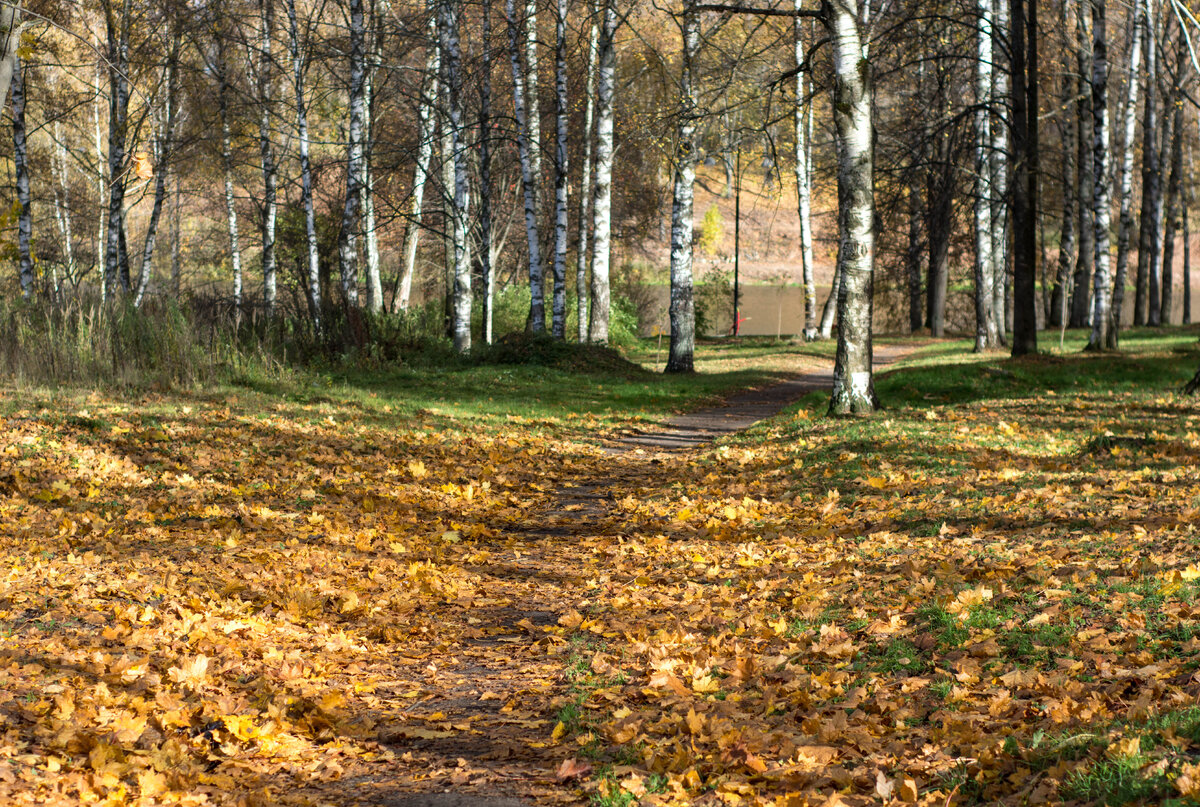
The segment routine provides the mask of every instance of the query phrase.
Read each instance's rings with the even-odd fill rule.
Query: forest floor
[[[887,410],[872,419],[825,419],[826,392],[809,392],[751,428],[671,450],[621,441],[737,386],[763,386],[829,367],[829,348],[763,341],[706,345],[699,378],[662,380],[631,367],[499,367],[328,377],[317,390],[298,384],[196,393],[129,394],[6,389],[0,409],[0,803],[414,805],[604,804],[1187,803],[1200,795],[1200,569],[1200,404],[1175,393],[1200,363],[1196,329],[1129,334],[1120,355],[1085,356],[1074,333],[1063,351],[1016,361],[999,354],[972,356],[963,342],[927,343],[876,380]]]

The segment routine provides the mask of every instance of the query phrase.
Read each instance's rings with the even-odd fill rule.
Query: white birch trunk
[[[694,372],[695,322],[693,287],[693,229],[694,187],[696,171],[696,105],[693,70],[700,43],[700,28],[699,17],[695,10],[695,0],[684,0],[682,35],[683,46],[674,184],[671,224],[670,269],[670,346],[665,372]]]
[[[221,128],[221,143],[227,230],[229,239],[233,277],[233,300],[240,317],[243,300],[243,282],[239,236],[239,226],[234,194],[233,177],[233,161],[228,96],[229,89],[223,43],[218,43],[217,54],[218,105]],[[110,218],[110,249],[113,241],[112,222]]]
[[[796,102],[794,111],[795,145],[794,163],[797,192],[797,208],[800,228],[801,270],[804,299],[804,338],[809,341],[816,339],[816,292],[814,274],[811,220],[811,189],[810,156],[811,146],[806,123],[806,111],[811,113],[811,104],[806,101],[805,79],[806,73],[803,31],[803,17],[797,16],[793,19],[794,51],[796,66],[795,90]],[[804,0],[794,0],[794,11],[801,11]]]
[[[365,33],[363,0],[349,0],[349,115],[347,130],[347,152],[346,185],[339,242],[339,263],[341,287],[345,306],[350,313],[359,308],[358,289],[358,253],[357,234],[360,223],[360,184],[362,173],[363,145],[365,50]]]
[[[542,173],[540,127],[539,61],[538,50],[537,0],[525,0],[524,13],[524,46],[526,87],[525,102],[528,137],[530,148],[530,165],[534,180],[535,215],[540,219],[543,214],[542,199]]]
[[[421,96],[417,111],[418,129],[418,152],[408,204],[405,238],[402,250],[402,268],[398,294],[393,307],[405,311],[409,306],[421,225],[424,193],[432,163],[436,131],[434,111],[439,101],[438,96],[440,65],[440,50],[436,45],[436,17],[433,7],[433,0],[428,0],[426,5],[428,16],[427,28],[429,45],[427,50],[425,69],[421,84]]]
[[[1063,200],[1057,268],[1051,299],[1046,318],[1047,326],[1062,327],[1068,322],[1068,301],[1070,297],[1071,267],[1075,255],[1077,215],[1076,204],[1078,193],[1077,141],[1080,134],[1078,117],[1068,114],[1063,116]],[[1080,78],[1064,70],[1062,94],[1065,109],[1079,93]],[[1065,33],[1070,27],[1070,4],[1063,1],[1061,22]]]
[[[592,166],[594,99],[597,63],[597,25],[590,25],[582,138],[583,146],[579,198],[577,248],[576,259],[577,331],[577,338],[580,343],[587,342],[590,293],[587,282],[589,221],[590,204],[592,197],[591,180]]]
[[[1093,204],[1095,233],[1094,240],[1095,255],[1093,328],[1088,346],[1102,350],[1108,342],[1107,330],[1111,321],[1110,245],[1111,205],[1112,201],[1109,159],[1110,139],[1107,103],[1107,78],[1108,70],[1107,45],[1106,0],[1092,0],[1093,50],[1091,83],[1093,118],[1094,194]]]
[[[157,161],[154,172],[155,189],[152,209],[146,232],[139,281],[134,301],[135,308],[141,306],[151,277],[158,227],[167,190],[166,182],[174,146],[174,134],[177,111],[178,85],[178,59],[182,35],[177,31],[172,33],[170,52],[167,68],[166,95],[161,116],[160,132],[157,145]]]
[[[260,0],[259,8],[262,21],[260,36],[258,72],[260,113],[259,120],[260,161],[264,181],[263,212],[261,224],[262,253],[261,258],[264,300],[268,316],[273,315],[277,296],[276,236],[278,165],[271,137],[271,108],[274,101],[271,74],[273,68],[272,47],[274,12],[274,0]]]
[[[565,339],[566,319],[566,274],[568,223],[568,126],[569,115],[567,90],[566,33],[567,0],[557,0],[555,23],[555,98],[556,142],[554,166],[555,178],[555,210],[552,311],[552,333],[555,339]]]
[[[993,297],[992,311],[997,333],[998,343],[1003,344],[1012,319],[1009,264],[1010,238],[1008,188],[1009,167],[1008,160],[1007,128],[1002,115],[991,122],[992,143],[989,158],[990,165],[992,240],[990,251],[993,263],[991,274]],[[1007,54],[1003,42],[998,42],[994,32],[1007,32],[1009,25],[1009,12],[1007,0],[994,0],[992,94],[993,99],[1008,99],[1010,79],[1007,65],[1001,66]]]
[[[521,65],[519,32],[516,19],[515,0],[506,0],[506,14],[510,36],[510,55],[513,76],[514,108],[517,130],[517,138],[524,202],[531,297],[530,326],[534,334],[545,330],[544,288],[537,221],[537,189],[538,175],[534,172],[531,153],[535,148],[531,143],[527,119],[525,75]]]
[[[14,163],[19,210],[18,226],[19,279],[22,296],[27,300],[33,297],[36,278],[31,246],[32,234],[32,222],[29,171],[25,117],[26,98],[24,69],[20,57],[14,57],[10,78],[12,93],[12,103],[14,155]]]
[[[295,0],[286,0],[286,7],[289,20],[289,35],[293,73],[293,84],[297,115],[297,134],[302,185],[301,201],[305,216],[307,256],[307,299],[314,330],[319,337],[323,332],[319,263],[319,250],[315,222],[315,214],[313,201],[309,135],[304,85],[304,65],[301,50]]]
[[[453,314],[452,329],[455,350],[461,353],[469,352],[471,345],[471,276],[467,248],[467,216],[468,194],[466,155],[462,134],[463,114],[461,60],[459,37],[459,0],[439,0],[439,37],[447,105],[446,119],[451,139],[451,161],[453,168],[453,187],[447,189],[449,218],[446,227],[451,234],[453,266],[453,285],[452,292]]]
[[[1125,104],[1122,111],[1121,126],[1122,137],[1119,174],[1117,185],[1119,213],[1116,266],[1111,307],[1111,321],[1107,327],[1106,347],[1114,349],[1118,346],[1118,339],[1125,287],[1127,281],[1130,239],[1133,227],[1132,205],[1133,201],[1132,180],[1134,169],[1134,151],[1142,48],[1146,32],[1145,23],[1145,0],[1136,0],[1134,11],[1133,28],[1128,67]]]
[[[172,225],[171,234],[171,287],[174,297],[178,300],[182,292],[181,263],[181,191],[179,174],[176,170],[173,175]]]
[[[1095,192],[1093,118],[1091,86],[1092,40],[1089,30],[1090,21],[1085,8],[1092,0],[1077,0],[1076,10],[1078,18],[1077,69],[1082,81],[1082,90],[1076,104],[1080,130],[1078,145],[1079,189],[1079,244],[1071,298],[1069,325],[1076,328],[1087,327],[1092,310],[1090,306],[1094,268],[1095,247],[1094,236],[1095,230],[1093,201]]]
[[[995,306],[996,263],[993,253],[993,228],[992,211],[994,188],[992,182],[994,175],[991,169],[990,150],[992,146],[991,129],[991,107],[993,100],[993,49],[992,0],[980,0],[977,36],[978,57],[976,63],[975,159],[974,205],[975,275],[975,314],[976,320],[975,351],[979,352],[998,347],[997,312]]]
[[[0,101],[7,98],[14,71],[17,67],[21,28],[19,3],[0,5]]]
[[[874,243],[874,207],[870,65],[864,53],[859,24],[859,0],[829,0],[827,13],[833,46],[835,139],[838,163],[839,229],[838,264],[841,282],[838,298],[839,331],[834,372],[834,384],[829,410],[831,414],[866,414],[877,410],[878,400],[873,386],[871,317],[872,309]]]
[[[374,196],[372,161],[374,138],[374,68],[373,56],[364,80],[364,149],[362,164],[362,175],[360,188],[363,225],[364,253],[366,264],[366,289],[368,310],[377,313],[383,310],[383,296]]]
[[[494,54],[492,47],[491,10],[492,0],[482,0],[481,42],[484,54],[480,88],[479,128],[480,134],[480,255],[483,286],[483,320],[482,327],[484,343],[489,345],[493,343],[494,298],[494,282],[492,198],[491,164],[492,158],[492,117],[491,108],[492,96],[491,73]]]
[[[129,93],[128,78],[128,32],[131,0],[123,0],[120,21],[114,18],[111,8],[106,8],[107,56],[110,90],[109,103],[108,195],[104,284],[109,295],[115,292],[118,283],[123,291],[129,292],[128,266],[124,248],[124,202],[127,168],[126,142]]]
[[[105,159],[102,136],[101,113],[103,97],[101,88],[103,84],[101,67],[98,61],[96,75],[96,84],[97,90],[93,106],[93,127],[96,170],[97,201],[99,213],[96,226],[95,259],[95,267],[100,277],[101,303],[107,300],[108,286],[105,261],[107,210],[107,185]]]
[[[598,65],[597,124],[594,199],[593,206],[593,246],[589,342],[607,344],[609,337],[610,302],[611,197],[614,150],[615,36],[617,17],[615,0],[602,0],[603,18],[598,44]]]
[[[56,224],[62,245],[64,259],[63,263],[65,280],[74,284],[76,277],[76,268],[71,210],[69,179],[69,167],[65,145],[62,139],[61,120],[55,119],[53,132],[54,142],[52,150],[52,173],[55,180],[55,190],[53,198]],[[54,291],[58,292],[57,276]]]
[[[371,11],[371,31],[364,80],[364,138],[361,183],[360,187],[366,276],[367,307],[373,314],[383,311],[383,293],[374,194],[373,156],[375,141],[375,92],[374,79],[381,49],[382,27],[380,20],[390,11],[390,3],[386,0],[379,0],[379,8],[372,2]]]

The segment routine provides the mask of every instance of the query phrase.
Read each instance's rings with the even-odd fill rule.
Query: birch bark
[[[1132,203],[1133,199],[1132,184],[1137,111],[1142,48],[1146,33],[1145,18],[1145,0],[1137,0],[1134,7],[1132,36],[1128,67],[1125,103],[1122,111],[1121,128],[1122,133],[1119,177],[1117,183],[1119,214],[1116,266],[1111,311],[1112,321],[1108,327],[1106,348],[1117,349],[1128,269],[1130,239],[1133,226]]]
[[[871,317],[872,311],[874,240],[874,212],[871,89],[871,66],[865,55],[859,26],[860,0],[829,0],[826,13],[833,44],[835,142],[838,162],[839,244],[837,261],[842,279],[838,297],[839,330],[834,372],[834,383],[829,410],[831,414],[867,414],[878,408],[878,399],[873,385]]]
[[[177,30],[172,33],[167,68],[166,95],[161,113],[161,121],[157,147],[157,161],[154,172],[155,189],[152,209],[145,237],[139,281],[133,304],[138,307],[142,304],[151,276],[159,222],[167,191],[166,182],[172,158],[178,101],[178,74],[181,33]]]
[[[297,134],[301,175],[301,202],[304,210],[307,254],[307,300],[315,332],[319,336],[323,334],[323,325],[319,262],[319,251],[316,230],[312,186],[309,134],[304,83],[304,61],[302,55],[295,0],[286,0],[286,7],[289,20],[289,37],[293,70],[293,80],[297,117]]]
[[[803,18],[797,15],[793,20],[794,55],[796,64],[794,124],[795,130],[795,178],[797,189],[797,207],[800,229],[801,268],[804,300],[804,338],[809,341],[817,337],[816,292],[814,274],[811,220],[811,182],[810,161],[811,142],[807,135],[806,112],[811,112],[811,106],[806,97],[805,80],[805,49],[803,33]],[[802,10],[803,0],[794,0],[794,11]]]
[[[434,110],[439,102],[438,96],[440,65],[440,50],[436,45],[436,18],[433,7],[433,0],[427,0],[426,7],[428,15],[427,30],[429,45],[427,49],[425,69],[421,84],[421,95],[417,111],[418,133],[418,151],[408,203],[406,231],[402,252],[403,260],[399,290],[393,307],[405,311],[409,306],[421,225],[424,192],[427,184],[434,151],[435,131]]]
[[[578,226],[576,264],[577,326],[577,338],[580,343],[588,341],[588,326],[590,294],[587,281],[589,221],[590,203],[592,198],[591,177],[592,169],[594,100],[598,50],[597,38],[598,34],[597,25],[593,22],[589,31],[587,69],[582,139],[583,145],[579,195]],[[594,11],[594,7],[589,0],[589,9]]]
[[[31,246],[32,234],[32,218],[25,113],[26,102],[25,83],[25,70],[20,58],[15,57],[11,77],[14,155],[14,163],[19,207],[18,224],[19,279],[22,296],[27,300],[33,297],[36,278]]]
[[[1093,118],[1094,192],[1093,206],[1095,256],[1093,329],[1088,345],[1094,349],[1103,349],[1108,341],[1107,330],[1111,323],[1110,234],[1111,216],[1110,139],[1107,97],[1107,78],[1108,74],[1106,0],[1092,0],[1093,52],[1091,83]]]
[[[493,344],[494,295],[494,285],[492,253],[493,246],[492,221],[491,142],[493,126],[491,108],[491,67],[494,53],[491,47],[491,0],[482,0],[482,12],[481,35],[484,59],[480,84],[480,107],[479,111],[480,137],[480,258],[483,287],[483,339],[485,344]]]
[[[128,72],[128,34],[131,0],[123,0],[119,20],[110,2],[105,4],[109,84],[108,213],[107,218],[104,286],[110,296],[118,286],[124,291],[129,291],[128,265],[122,247],[124,239],[124,203],[127,161],[126,148],[128,104],[129,99]]]
[[[1076,159],[1080,134],[1080,122],[1078,116],[1066,114],[1062,116],[1063,124],[1063,184],[1062,193],[1063,199],[1060,238],[1056,273],[1047,320],[1048,325],[1060,327],[1068,320],[1068,306],[1070,298],[1071,267],[1076,255],[1077,200],[1079,195],[1079,179]],[[1063,78],[1063,104],[1066,109],[1079,92],[1080,77],[1067,71]],[[1065,1],[1062,5],[1062,29],[1065,35],[1070,29],[1070,5]]]
[[[516,121],[518,150],[524,201],[529,281],[531,294],[530,325],[533,333],[541,333],[545,328],[544,287],[537,221],[537,191],[538,175],[534,172],[532,152],[536,147],[531,141],[527,115],[525,73],[521,65],[520,36],[516,18],[515,0],[506,0],[506,14],[510,37],[510,57],[512,66],[514,101],[514,114]]]
[[[671,229],[670,262],[670,345],[666,373],[694,372],[695,320],[693,290],[693,218],[696,153],[696,106],[693,71],[700,40],[700,28],[694,0],[684,0],[682,27],[682,61]]]
[[[555,216],[554,239],[552,316],[552,333],[555,339],[565,339],[566,321],[566,274],[568,223],[568,122],[569,118],[566,49],[566,34],[567,0],[557,0],[555,22],[555,98],[556,146],[554,155],[555,193]]]
[[[278,167],[274,147],[271,137],[271,112],[274,101],[271,74],[273,68],[272,45],[274,22],[274,0],[258,0],[261,21],[258,68],[260,164],[264,181],[262,217],[260,225],[262,245],[261,265],[264,301],[268,317],[273,315],[277,296],[276,238]]]
[[[994,302],[995,262],[992,252],[993,244],[993,226],[992,215],[993,195],[991,162],[989,153],[992,145],[991,130],[991,110],[993,85],[992,66],[993,55],[992,0],[980,0],[977,35],[978,58],[976,62],[975,165],[974,231],[975,243],[975,314],[976,320],[975,351],[979,352],[997,347],[999,342]]]
[[[455,350],[460,353],[469,352],[471,345],[471,276],[467,250],[467,215],[468,193],[466,157],[462,134],[463,112],[461,61],[459,32],[460,0],[439,0],[439,33],[444,79],[443,85],[447,94],[447,121],[451,143],[451,161],[453,168],[453,187],[447,190],[450,216],[448,222],[452,240],[453,278],[452,298],[453,308],[452,332]]]
[[[1150,278],[1157,264],[1157,234],[1160,224],[1155,218],[1155,197],[1159,192],[1160,180],[1156,142],[1157,124],[1157,79],[1158,67],[1154,0],[1142,0],[1146,67],[1143,75],[1146,92],[1143,114],[1142,194],[1133,319],[1134,326],[1147,324]]]
[[[233,301],[239,317],[243,302],[243,281],[239,235],[239,226],[234,194],[232,141],[228,95],[230,91],[225,54],[224,37],[219,37],[216,53],[216,76],[218,83],[218,101],[221,130],[221,146],[227,231],[229,240],[233,278]],[[113,224],[110,216],[109,233],[110,250],[113,240]]]
[[[598,43],[598,71],[596,155],[593,212],[593,232],[591,302],[589,333],[589,341],[605,345],[609,338],[610,298],[609,273],[610,264],[611,204],[611,190],[614,150],[615,35],[617,24],[616,0],[602,0],[602,23]]]
[[[349,117],[347,131],[346,187],[339,241],[339,263],[341,286],[344,303],[349,312],[356,311],[359,305],[358,292],[358,250],[357,237],[360,213],[363,146],[365,51],[365,32],[363,0],[349,0]]]

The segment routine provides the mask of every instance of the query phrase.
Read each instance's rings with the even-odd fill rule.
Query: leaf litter
[[[816,420],[799,411],[725,444],[687,452],[604,454],[581,433],[550,441],[521,427],[454,426],[421,416],[382,424],[354,414],[197,404],[147,427],[120,402],[102,400],[68,419],[23,412],[7,419],[0,454],[0,801],[16,804],[372,804],[402,792],[441,791],[522,796],[538,803],[671,804],[947,804],[1190,799],[1200,794],[1200,615],[1196,533],[1200,496],[1196,407],[1185,399],[1086,394],[898,410],[868,423]]]

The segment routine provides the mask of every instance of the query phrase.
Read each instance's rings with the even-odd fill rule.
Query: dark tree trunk
[[[1037,0],[1010,0],[1012,64],[1012,140],[1013,180],[1011,184],[1013,201],[1013,296],[1014,318],[1012,340],[1012,356],[1020,356],[1037,352],[1036,281],[1037,242],[1038,96]]]

